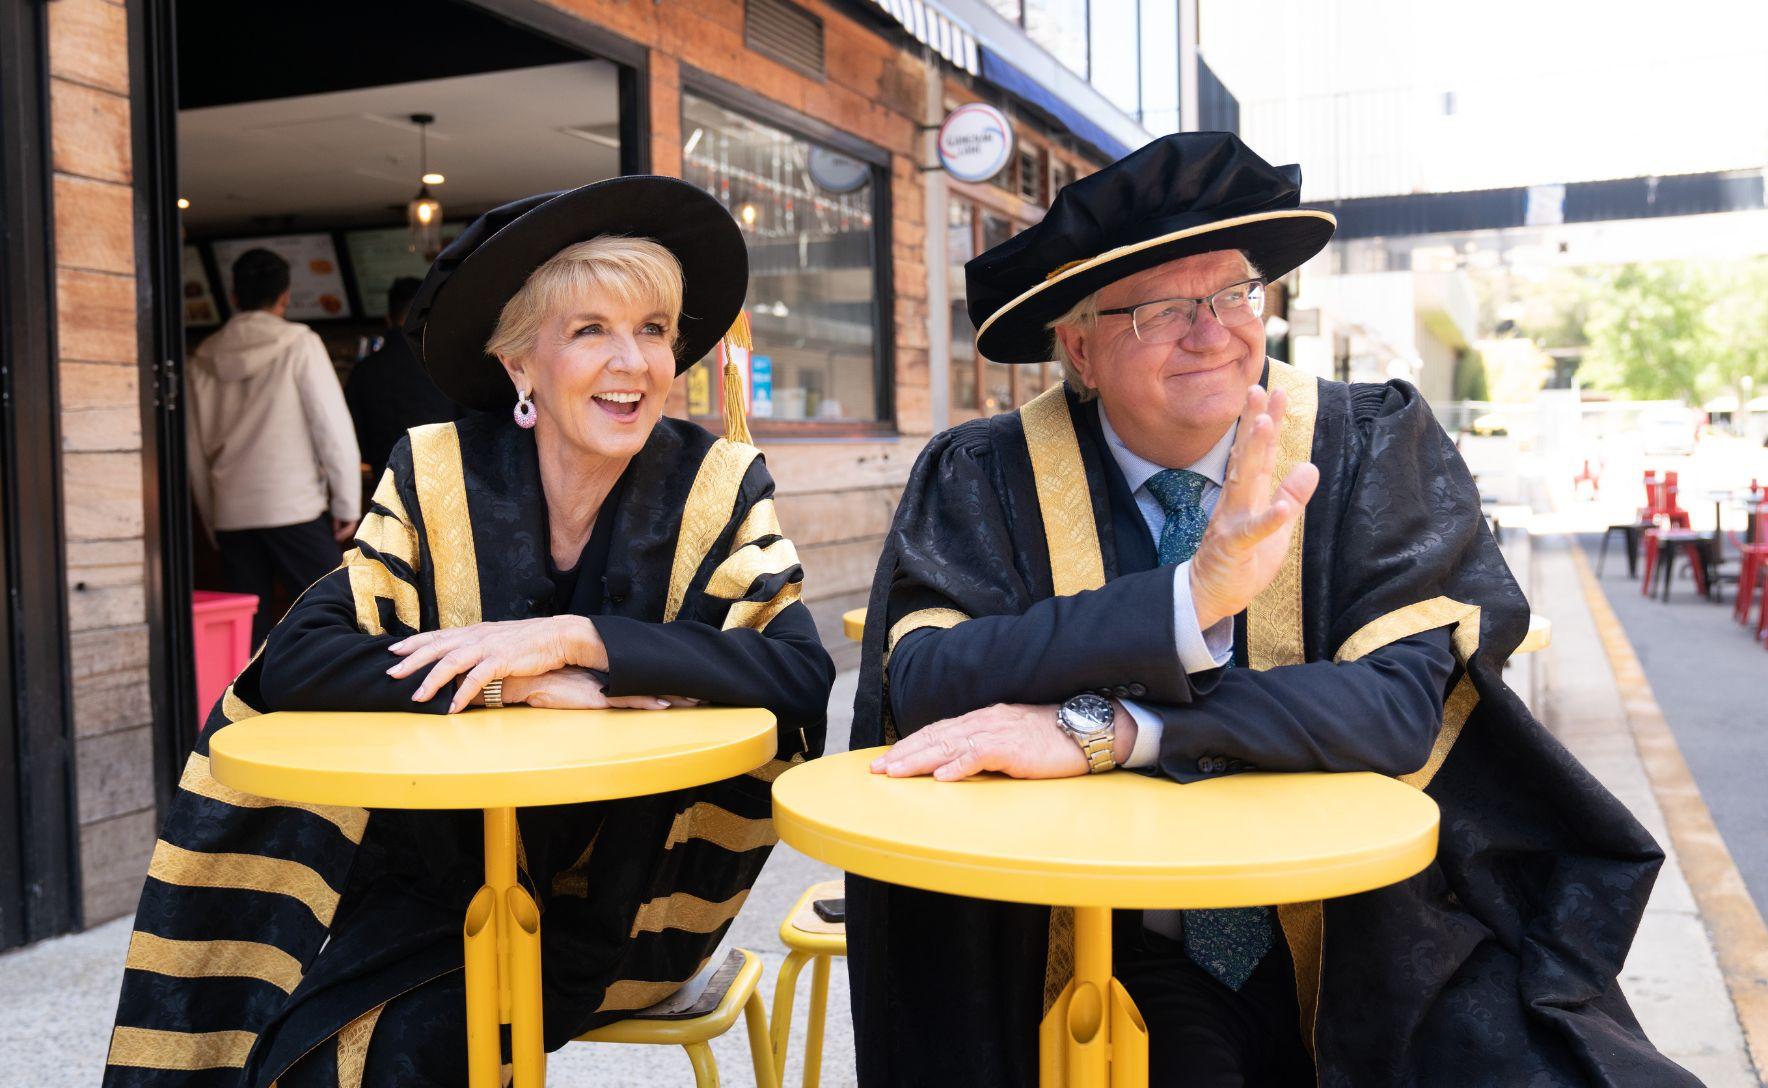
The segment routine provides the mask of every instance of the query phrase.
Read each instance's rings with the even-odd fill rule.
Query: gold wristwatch
[[[1059,707],[1058,722],[1063,731],[1079,745],[1089,764],[1089,773],[1100,773],[1114,769],[1116,764],[1113,752],[1115,737],[1115,711],[1110,701],[1096,694],[1086,693],[1070,698]]]

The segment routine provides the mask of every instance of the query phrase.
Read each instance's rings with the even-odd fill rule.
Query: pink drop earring
[[[537,417],[537,412],[530,393],[525,391],[518,394],[519,398],[513,410],[513,417],[516,425],[524,429],[532,429],[535,425]]]

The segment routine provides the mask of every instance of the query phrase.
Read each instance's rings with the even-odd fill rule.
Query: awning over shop
[[[888,13],[914,37],[931,48],[949,62],[973,75],[980,75],[978,56],[979,47],[974,37],[940,11],[921,0],[875,0],[876,4]]]
[[[981,62],[980,76],[1045,114],[1064,127],[1076,138],[1092,146],[1108,161],[1120,159],[1132,150],[1078,110],[986,46],[978,46]]]

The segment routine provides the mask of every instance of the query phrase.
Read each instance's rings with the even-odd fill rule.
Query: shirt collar
[[[1179,467],[1203,475],[1219,488],[1224,484],[1228,460],[1237,431],[1238,419],[1234,422],[1214,446],[1201,458],[1188,466],[1161,466],[1140,456],[1127,446],[1112,426],[1102,401],[1097,401],[1098,415],[1107,445],[1118,465],[1132,494],[1141,489],[1149,478],[1168,467]]]

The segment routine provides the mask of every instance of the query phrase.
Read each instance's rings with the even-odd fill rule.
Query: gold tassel
[[[722,341],[724,393],[723,408],[726,439],[735,442],[754,444],[746,420],[744,405],[745,393],[742,379],[732,352],[735,347],[751,353],[753,346],[752,333],[746,311],[740,311],[737,319]]]

